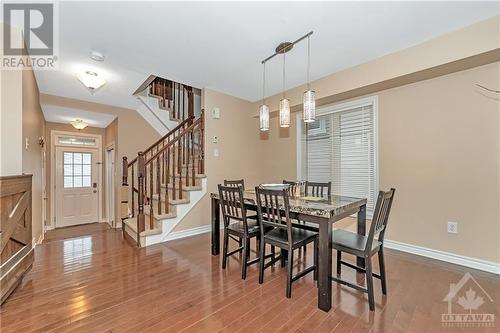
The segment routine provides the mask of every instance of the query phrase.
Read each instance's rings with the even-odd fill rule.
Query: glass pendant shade
[[[263,104],[264,105],[260,105],[259,109],[260,125],[260,130],[263,131],[268,131],[269,129],[269,108],[267,105]]]
[[[304,91],[303,100],[303,121],[307,123],[308,122],[314,122],[315,120],[315,91],[309,90],[305,92]]]
[[[284,98],[280,100],[279,109],[280,127],[289,127],[290,125],[290,104],[289,99]]]

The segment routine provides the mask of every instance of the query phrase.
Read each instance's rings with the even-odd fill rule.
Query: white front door
[[[98,174],[99,162],[97,149],[65,147],[56,147],[55,177],[56,191],[55,202],[56,220],[55,227],[61,227],[89,223],[98,222]]]

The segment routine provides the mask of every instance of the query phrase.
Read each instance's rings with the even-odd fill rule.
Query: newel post
[[[138,155],[138,204],[137,227],[137,242],[140,247],[140,238],[139,236],[140,232],[144,231],[145,229],[144,202],[145,196],[145,186],[144,182],[145,172],[145,160],[143,152],[139,152]]]
[[[128,186],[128,161],[126,156],[125,155],[122,159],[122,186]]]

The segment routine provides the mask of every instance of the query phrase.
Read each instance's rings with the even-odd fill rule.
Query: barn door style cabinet
[[[20,283],[25,274],[31,269],[34,258],[34,253],[32,241],[32,193],[31,189],[32,179],[32,175],[23,175],[19,176],[12,176],[0,177],[0,212],[1,216],[0,227],[0,277],[1,305]]]

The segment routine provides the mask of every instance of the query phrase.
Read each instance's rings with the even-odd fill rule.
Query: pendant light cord
[[[283,55],[283,91],[282,96],[283,94],[283,99],[285,99],[285,68],[286,56],[284,52]]]
[[[265,105],[265,91],[266,75],[266,66],[265,68],[266,63],[264,61],[263,66],[263,96],[262,100],[263,100],[262,104]]]
[[[310,88],[310,36],[307,37],[308,41],[308,52],[307,69],[307,89],[309,92]]]

